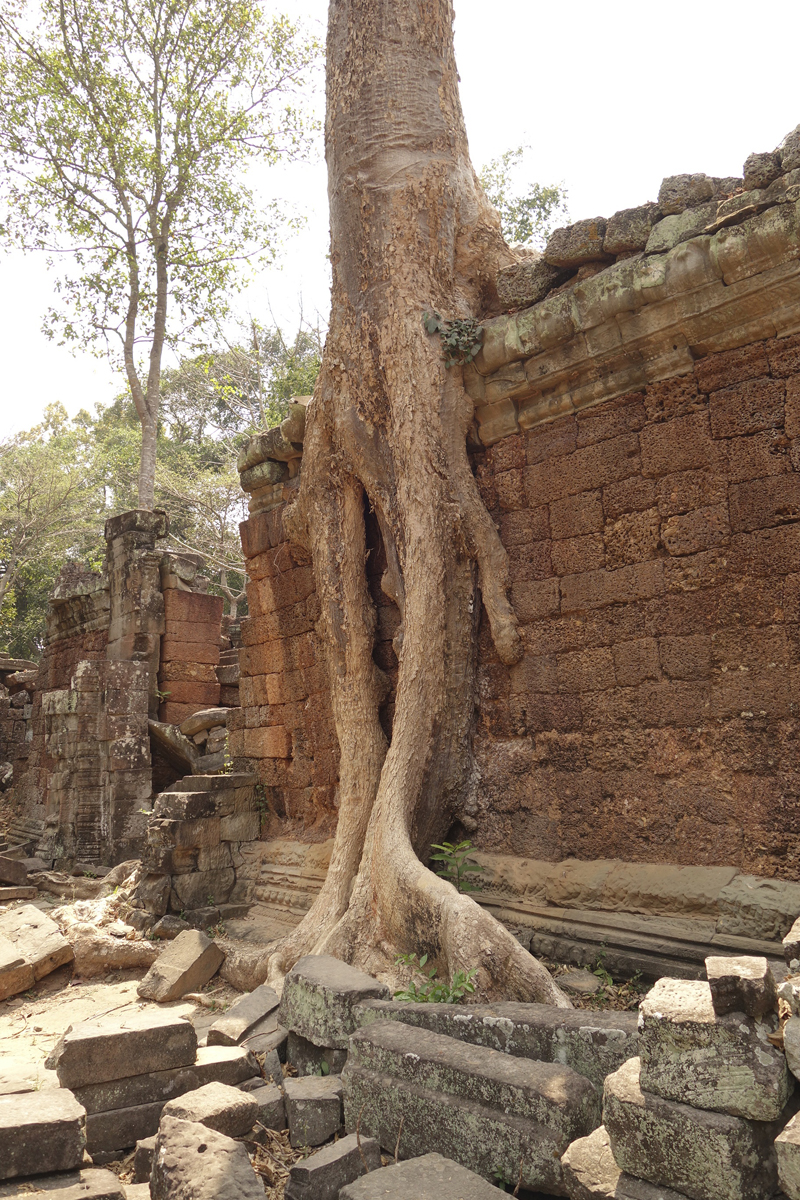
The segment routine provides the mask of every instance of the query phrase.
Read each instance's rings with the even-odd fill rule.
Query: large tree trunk
[[[468,461],[465,443],[474,408],[462,387],[461,367],[446,369],[438,336],[426,333],[422,312],[436,308],[446,318],[480,316],[492,294],[497,267],[513,261],[470,163],[457,86],[450,0],[331,0],[328,30],[326,147],[331,217],[333,282],[331,327],[307,428],[299,499],[285,518],[291,536],[311,547],[341,755],[339,818],[331,864],[322,892],[302,924],[270,955],[267,976],[275,982],[304,952],[332,953],[391,981],[399,977],[394,958],[400,952],[427,953],[442,977],[477,965],[479,995],[569,1004],[546,971],[495,919],[424,866],[431,841],[443,837],[469,784],[479,590],[498,654],[505,663],[516,662],[521,650],[516,619],[506,597],[506,556],[493,523],[482,505]],[[400,608],[399,675],[391,743],[388,748],[378,715],[386,684],[373,659],[375,614],[366,583],[365,503],[376,513],[389,565],[381,586]]]

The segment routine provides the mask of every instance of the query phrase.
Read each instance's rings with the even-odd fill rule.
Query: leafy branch
[[[439,334],[442,342],[442,352],[448,368],[457,365],[467,365],[473,361],[480,349],[483,331],[479,323],[474,318],[459,318],[445,321],[436,311],[431,312],[425,311],[422,316],[426,331],[430,334]]]

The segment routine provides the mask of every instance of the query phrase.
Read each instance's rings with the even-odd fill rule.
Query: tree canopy
[[[267,17],[255,0],[120,0],[108,5],[89,0],[0,0],[0,145],[5,167],[2,189],[5,236],[23,248],[45,250],[58,268],[56,287],[59,304],[49,311],[45,327],[54,338],[111,351],[122,361],[142,432],[137,503],[148,508],[154,503],[156,438],[163,347],[195,342],[205,320],[224,318],[245,261],[274,253],[282,219],[275,204],[256,202],[243,170],[253,158],[263,165],[307,152],[311,127],[297,95],[318,55],[318,46],[284,16]]]
[[[567,190],[563,184],[542,185],[535,182],[521,182],[522,168],[527,147],[521,146],[506,151],[483,167],[479,175],[482,186],[488,198],[500,216],[503,235],[509,244],[528,245],[542,250],[552,230],[568,221]]]

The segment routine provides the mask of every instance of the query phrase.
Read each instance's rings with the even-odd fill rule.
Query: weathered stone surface
[[[780,155],[782,171],[786,172],[800,168],[800,125],[798,125],[784,138],[777,150]]]
[[[329,1047],[321,1047],[293,1032],[289,1032],[286,1051],[286,1060],[296,1069],[299,1076],[316,1075],[323,1073],[340,1074],[347,1059],[347,1051]]]
[[[654,224],[661,214],[656,204],[647,204],[639,207],[618,211],[608,221],[603,246],[604,253],[611,255],[628,254],[644,250]]]
[[[197,1047],[195,1030],[186,1020],[171,1013],[148,1010],[131,1012],[121,1016],[109,1016],[81,1023],[66,1033],[52,1055],[61,1085],[65,1088],[79,1087],[127,1077],[133,1069],[143,1073],[167,1070],[194,1065]]]
[[[800,1200],[800,1114],[793,1116],[775,1140],[775,1147],[777,1158],[779,1183],[788,1200]]]
[[[137,1141],[133,1160],[134,1178],[137,1183],[149,1183],[154,1158],[157,1134]]]
[[[184,720],[179,727],[181,733],[188,737],[192,737],[199,732],[226,725],[229,709],[225,707],[216,707],[199,711]]]
[[[412,1197],[416,1200],[497,1200],[506,1193],[490,1184],[478,1175],[438,1153],[429,1153],[368,1174],[353,1183],[347,1185],[339,1192],[339,1200],[408,1200]]]
[[[640,1005],[639,1044],[641,1063],[640,1085],[643,1091],[681,1103],[759,1121],[775,1120],[780,1116],[793,1089],[783,1053],[767,1039],[779,1029],[776,1013],[757,1021],[738,1012],[721,1015],[714,1012],[710,986],[705,981],[659,980]]]
[[[338,1132],[342,1124],[342,1083],[340,1077],[321,1077],[287,1078],[284,1083],[286,1115],[290,1136],[292,1146],[317,1146],[327,1141]]]
[[[63,936],[54,921],[32,905],[25,905],[0,914],[0,936],[11,942],[26,961],[32,965],[35,979],[40,979],[73,959],[73,951],[71,945]]]
[[[30,1188],[35,1187],[37,1194],[50,1200],[130,1200],[130,1191],[112,1171],[96,1167],[89,1167],[78,1171],[72,1170],[51,1175],[37,1176],[35,1181],[13,1184],[0,1185],[0,1197],[10,1197],[14,1200],[21,1200],[25,1196],[31,1194]]]
[[[795,974],[793,975],[788,975],[778,987],[777,990],[778,997],[786,1002],[790,1011],[789,1015],[797,1017],[800,1016],[800,975]]]
[[[178,916],[173,914],[164,914],[152,927],[150,931],[153,938],[165,940],[173,940],[182,932],[190,928],[189,923]]]
[[[569,970],[558,977],[558,984],[566,993],[585,996],[597,994],[603,986],[602,981],[594,973],[587,970]]]
[[[648,254],[664,253],[703,232],[716,216],[716,203],[689,208],[678,214],[666,216],[654,226],[647,241],[646,250]]]
[[[57,1171],[69,1171],[81,1166],[85,1142],[85,1111],[69,1090],[61,1089],[0,1097],[0,1180]]]
[[[86,1143],[88,1152],[93,1156],[99,1153],[126,1150],[134,1146],[139,1140],[153,1136],[157,1133],[160,1117],[164,1105],[162,1101],[87,1115],[86,1120]]]
[[[225,954],[218,945],[199,930],[187,930],[178,935],[167,949],[161,953],[137,988],[138,994],[143,998],[166,1002],[177,999],[189,992],[198,990],[212,978],[224,960]]]
[[[788,966],[794,970],[800,969],[800,918],[798,918],[783,939],[783,948],[785,960]]]
[[[277,1050],[281,1061],[285,1061],[288,1035],[288,1030],[278,1022],[278,1011],[274,1011],[255,1024],[244,1036],[241,1043],[255,1054],[269,1053]]]
[[[601,1086],[605,1077],[637,1053],[637,1014],[625,1012],[588,1012],[584,1010],[557,1010],[548,1005],[501,1002],[489,1005],[414,1004],[391,1001],[366,1001],[357,1009],[357,1016],[362,1026],[389,1019],[523,1058],[568,1066]]]
[[[159,1128],[150,1183],[152,1200],[264,1200],[264,1187],[253,1171],[244,1145],[202,1125],[165,1116]]]
[[[0,1001],[26,990],[34,984],[35,978],[33,965],[26,960],[15,944],[5,937],[0,936]]]
[[[777,151],[765,153],[754,153],[748,156],[743,166],[744,187],[746,191],[768,187],[780,175],[782,166],[780,153]]]
[[[28,880],[28,874],[27,869],[22,861],[10,858],[0,853],[0,882],[18,887],[26,887]]]
[[[393,1152],[401,1119],[404,1127],[399,1152],[407,1156],[430,1152],[445,1153],[490,1179],[498,1170],[515,1179],[523,1161],[523,1185],[546,1191],[561,1188],[560,1157],[574,1138],[586,1135],[600,1123],[600,1094],[592,1083],[567,1067],[520,1058],[386,1020],[361,1030],[350,1039],[350,1054],[342,1076],[345,1092],[345,1125],[352,1132],[361,1113],[361,1131],[377,1138],[386,1151]]]
[[[664,215],[683,213],[685,209],[695,207],[711,199],[715,189],[713,179],[702,173],[684,174],[664,178],[658,193],[658,206]]]
[[[166,1101],[199,1087],[201,1082],[193,1065],[159,1072],[146,1072],[128,1077],[111,1080],[72,1089],[76,1097],[89,1114]]]
[[[381,1157],[379,1143],[372,1138],[360,1137],[360,1144],[356,1134],[351,1134],[326,1147],[291,1167],[285,1190],[286,1200],[337,1200],[341,1188],[368,1173],[381,1169]]]
[[[233,1138],[244,1136],[254,1126],[258,1113],[258,1104],[251,1094],[246,1093],[237,1088],[218,1083],[210,1083],[200,1088],[168,1102],[164,1109],[165,1114],[180,1119],[195,1122]]]
[[[259,1074],[258,1064],[253,1054],[245,1047],[213,1047],[198,1047],[194,1070],[201,1086],[209,1082],[216,1081],[234,1086]]]
[[[74,956],[75,972],[82,978],[88,979],[103,975],[112,970],[133,969],[147,970],[158,959],[159,947],[148,940],[129,940],[125,938],[111,936],[90,923],[78,923],[68,930]]]
[[[728,957],[708,957],[705,962],[714,1010],[718,1015],[736,1011],[743,1012],[752,1017],[760,1017],[777,1010],[777,992],[775,980],[766,957]]]
[[[572,1143],[561,1159],[565,1185],[569,1200],[686,1200],[685,1196],[665,1187],[655,1185],[627,1174],[618,1167],[613,1156],[607,1131],[603,1125],[588,1136]]]
[[[800,1079],[800,1017],[791,1017],[783,1027],[784,1043],[784,1050],[788,1066],[795,1078]]]
[[[603,1118],[615,1160],[622,1170],[658,1185],[671,1187],[695,1200],[762,1200],[772,1194],[777,1184],[777,1167],[773,1141],[781,1123],[755,1122],[670,1101],[643,1091],[639,1082],[639,1059],[632,1059],[605,1080]]]
[[[269,1129],[283,1130],[287,1128],[284,1095],[282,1088],[273,1082],[272,1084],[254,1089],[248,1093],[256,1102],[258,1109],[257,1121]]]
[[[562,268],[577,267],[586,262],[602,260],[604,256],[603,245],[607,224],[605,218],[597,217],[579,221],[567,227],[555,230],[549,239],[544,254],[545,261],[553,266]]]
[[[268,985],[261,985],[235,1003],[209,1029],[207,1037],[207,1045],[237,1045],[257,1023],[278,1007],[280,1000],[276,992]]]
[[[318,1045],[347,1049],[349,1036],[358,1028],[359,1022],[353,1010],[356,1005],[367,999],[389,999],[389,989],[374,978],[330,956],[324,955],[309,955],[300,959],[286,976],[278,1017],[280,1025],[297,1033]]]
[[[526,259],[513,265],[499,270],[497,278],[498,297],[503,308],[519,308],[533,305],[544,299],[551,289],[557,286],[568,277],[568,272],[545,261],[540,257]]]
[[[765,941],[781,941],[791,928],[800,911],[800,884],[779,879],[768,879],[739,874],[720,891],[718,899],[720,916],[717,927],[717,933],[761,939]]]

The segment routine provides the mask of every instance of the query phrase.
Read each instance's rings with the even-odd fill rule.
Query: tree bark
[[[475,965],[479,995],[570,1005],[545,969],[490,915],[424,866],[431,842],[445,835],[470,785],[478,611],[482,599],[498,656],[507,664],[520,657],[520,632],[507,596],[507,557],[472,476],[465,443],[474,412],[458,366],[446,370],[439,338],[424,329],[423,311],[437,310],[446,318],[480,317],[494,298],[495,271],[513,260],[471,165],[458,93],[450,0],[331,0],[328,31],[326,153],[329,176],[333,279],[331,324],[306,431],[299,498],[284,517],[290,536],[311,548],[331,685],[333,714],[341,753],[339,815],[331,864],[321,893],[304,921],[270,956],[264,974],[276,983],[302,953],[333,953],[393,983],[402,976],[394,962],[398,952],[427,954],[442,978]],[[377,719],[386,683],[372,657],[376,617],[366,584],[365,502],[377,515],[389,566],[381,584],[400,609],[396,706],[390,746]]]

